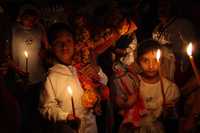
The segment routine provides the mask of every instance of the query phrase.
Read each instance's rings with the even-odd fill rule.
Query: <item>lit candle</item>
[[[163,81],[161,72],[160,59],[161,55],[161,51],[162,50],[158,49],[156,55],[157,62],[159,63],[159,75],[160,79],[161,91],[163,99],[163,110],[165,108],[166,100],[164,90]]]
[[[161,51],[159,48],[156,53],[156,58],[159,65],[159,75],[161,79],[161,68],[160,63]]]
[[[28,72],[28,52],[26,51],[24,51],[24,53],[26,60],[25,66],[26,68],[25,69],[27,74]]]
[[[160,49],[158,49],[156,54],[156,58],[158,62],[159,62],[161,54],[161,53]]]
[[[200,85],[200,79],[198,75],[198,71],[196,67],[195,63],[193,59],[192,52],[193,46],[192,48],[192,43],[190,42],[187,48],[187,53],[189,57],[190,63],[191,61],[192,68],[194,72],[195,76],[197,80],[198,85]]]
[[[71,97],[71,101],[72,107],[73,115],[76,116],[75,113],[74,100],[73,99],[72,90],[70,86],[67,86],[67,89]]]

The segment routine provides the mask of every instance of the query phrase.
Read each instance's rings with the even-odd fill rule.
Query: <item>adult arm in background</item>
[[[96,55],[97,56],[101,54],[105,51],[110,47],[112,46],[113,42],[114,42],[119,39],[121,35],[119,33],[115,32],[110,35],[105,37],[106,38],[102,38],[98,39],[95,43],[96,47],[94,50],[94,52]]]
[[[200,84],[194,76],[190,78],[181,89],[182,90],[180,90],[183,96],[187,96],[188,95],[197,89],[200,88]]]

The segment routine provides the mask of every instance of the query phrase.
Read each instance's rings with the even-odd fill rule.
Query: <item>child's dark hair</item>
[[[67,24],[63,23],[55,23],[53,24],[49,27],[48,31],[47,35],[48,33],[48,40],[50,45],[52,45],[52,44],[58,36],[58,33],[66,32],[70,34],[74,40],[74,32],[72,30]]]
[[[150,51],[153,51],[161,48],[160,43],[157,41],[151,39],[147,39],[149,40],[146,40],[140,43],[138,48],[137,51],[137,61],[139,61],[140,57],[146,53]]]

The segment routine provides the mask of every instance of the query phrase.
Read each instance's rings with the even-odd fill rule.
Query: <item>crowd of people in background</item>
[[[54,20],[50,23],[44,25],[44,20],[39,9],[34,5],[26,4],[20,6],[19,11],[14,22],[7,15],[7,11],[0,7],[0,49],[1,53],[0,58],[0,115],[2,119],[0,123],[0,132],[13,133],[86,133],[178,133],[198,133],[200,130],[200,109],[198,105],[199,99],[200,80],[195,78],[190,62],[185,50],[190,41],[195,48],[193,57],[195,62],[198,60],[199,46],[194,25],[188,19],[179,17],[172,9],[173,5],[171,1],[157,1],[157,16],[159,21],[153,28],[150,34],[145,32],[143,36],[138,30],[142,29],[140,24],[141,20],[139,9],[141,2],[136,0],[130,11],[125,11],[120,5],[120,3],[113,2],[111,6],[103,5],[93,10],[93,17],[83,13],[79,10],[73,11],[73,8],[65,9],[68,12],[63,16],[67,19]],[[159,60],[157,56],[159,50],[162,52]]]

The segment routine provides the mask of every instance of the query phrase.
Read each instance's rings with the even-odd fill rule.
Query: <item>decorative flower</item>
[[[82,100],[82,103],[84,107],[89,108],[93,108],[98,105],[99,102],[98,101],[102,100],[106,100],[109,96],[109,88],[105,85],[101,83],[95,79],[90,78],[86,76],[82,73],[81,74],[81,69],[86,65],[80,63],[75,65],[73,65],[77,68],[77,72],[79,80],[81,84],[81,86],[84,90],[84,93],[81,100]]]
[[[79,80],[81,84],[81,86],[84,90],[84,94],[82,96],[82,100],[81,98],[83,106],[87,108],[93,108],[96,104],[99,96],[98,95],[95,89],[96,89],[96,86],[94,82],[90,78],[85,76],[85,75],[82,74],[80,70],[84,67],[84,64],[78,63],[80,64],[76,64],[75,67],[77,68],[77,72]]]
[[[98,101],[98,97],[97,93],[93,90],[85,90],[83,95],[82,96],[82,100],[81,98],[82,102],[82,105],[87,108],[93,108],[97,102]]]

